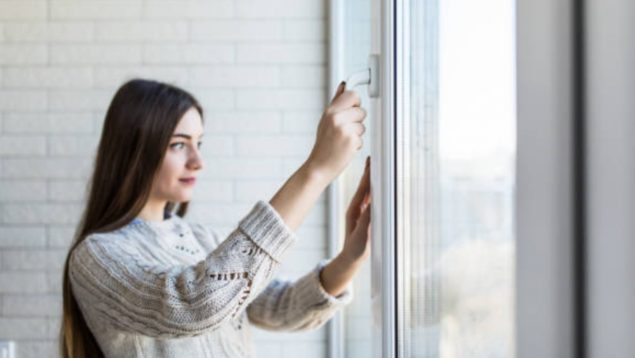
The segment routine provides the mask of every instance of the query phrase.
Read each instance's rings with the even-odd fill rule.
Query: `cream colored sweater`
[[[270,330],[298,331],[314,329],[321,326],[333,316],[336,311],[352,300],[351,284],[339,297],[330,296],[320,284],[319,273],[327,261],[320,261],[311,272],[294,281],[273,278],[296,237],[269,203],[259,200],[227,238],[221,238],[216,231],[203,225],[190,223],[175,215],[161,222],[144,221],[138,218],[126,226],[112,232],[89,235],[71,254],[69,272],[72,290],[86,321],[106,357],[255,357],[249,332],[251,324]]]

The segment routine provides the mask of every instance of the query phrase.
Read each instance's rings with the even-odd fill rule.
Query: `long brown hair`
[[[71,289],[69,278],[69,258],[73,250],[90,234],[115,230],[124,226],[133,220],[140,212],[149,198],[154,177],[160,168],[171,137],[180,119],[189,109],[195,108],[203,118],[202,107],[191,94],[175,86],[151,80],[133,79],[123,84],[116,92],[107,111],[96,156],[92,177],[87,188],[87,204],[77,228],[65,262],[63,281],[63,316],[60,333],[60,349],[62,357],[69,358],[100,357],[104,356],[93,334],[88,327]],[[178,203],[168,202],[165,208],[166,215],[172,214],[176,207],[176,215],[183,217],[186,213],[189,202]]]

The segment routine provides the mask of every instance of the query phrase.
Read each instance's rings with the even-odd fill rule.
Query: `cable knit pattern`
[[[294,281],[273,278],[296,237],[269,203],[260,200],[239,223],[238,227],[225,238],[220,238],[215,230],[200,224],[190,223],[175,215],[161,222],[150,222],[138,218],[123,228],[110,232],[89,235],[71,254],[69,272],[72,290],[87,323],[107,357],[255,357],[250,334],[250,323],[266,329],[291,331],[315,329],[321,326],[341,307],[352,300],[351,284],[341,296],[333,297],[326,292],[320,283],[319,274],[328,261],[322,260],[307,274]]]

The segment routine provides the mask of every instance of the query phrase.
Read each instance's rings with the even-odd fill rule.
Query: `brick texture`
[[[257,199],[269,199],[309,154],[321,111],[326,103],[327,49],[326,2],[315,0],[0,0],[0,339],[15,340],[19,357],[55,357],[61,312],[61,272],[73,234],[85,204],[86,189],[106,110],[116,88],[130,77],[150,78],[172,83],[191,91],[202,103],[205,111],[204,168],[194,194],[189,220],[211,224],[227,234]],[[281,277],[297,277],[310,269],[326,253],[326,207],[324,194],[299,231],[300,241],[282,267]],[[328,337],[324,328],[314,332],[287,334],[256,330],[254,337],[259,357],[326,357]]]

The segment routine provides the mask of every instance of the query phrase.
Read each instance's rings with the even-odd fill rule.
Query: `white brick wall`
[[[192,92],[202,103],[206,113],[205,168],[195,194],[189,220],[205,222],[227,233],[258,199],[269,199],[308,155],[326,98],[326,3],[319,0],[170,0],[0,0],[0,339],[16,339],[19,357],[55,357],[61,309],[61,269],[84,202],[85,190],[106,109],[116,88],[128,78],[139,76],[174,83]],[[281,276],[296,277],[307,272],[327,251],[324,195],[299,231],[300,241],[282,267]],[[255,332],[254,337],[260,357],[326,357],[326,329],[305,333]]]

